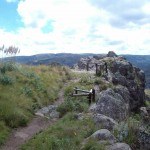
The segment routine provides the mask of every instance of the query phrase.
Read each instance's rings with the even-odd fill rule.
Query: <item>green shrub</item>
[[[8,127],[6,127],[5,123],[2,121],[0,121],[0,145],[4,144],[5,140],[6,140],[9,134],[9,130],[10,131]]]
[[[0,83],[3,85],[12,85],[14,83],[14,79],[12,77],[5,75],[1,75],[0,78]]]
[[[37,78],[38,80],[38,76],[33,72],[27,72],[23,73],[26,74],[24,75],[31,79],[33,78]]]
[[[99,77],[95,78],[94,83],[99,85],[100,84],[104,84],[104,83],[101,78],[97,78]]]
[[[145,103],[146,107],[150,107],[150,101],[145,101]]]
[[[81,78],[79,82],[80,84],[85,85],[90,85],[94,83],[94,81],[92,77],[93,76],[88,75],[90,74],[85,74],[84,76],[84,73],[82,77],[81,75]]]
[[[23,87],[21,91],[22,91],[22,93],[30,97],[31,97],[33,93],[31,88],[28,86],[24,86],[26,87]]]
[[[63,116],[68,112],[74,112],[72,111],[79,112],[84,112],[88,110],[88,103],[84,101],[86,100],[83,100],[85,99],[79,100],[75,98],[68,97],[65,101],[65,102],[58,106],[57,111],[60,112],[60,116],[62,117]]]
[[[12,71],[16,70],[16,68],[15,64],[11,63],[6,63],[2,64],[2,66],[0,68],[0,72],[4,74],[5,73],[8,71]]]

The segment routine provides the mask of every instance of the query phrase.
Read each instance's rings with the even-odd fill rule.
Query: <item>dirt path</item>
[[[28,126],[21,128],[19,128],[13,131],[9,138],[3,147],[0,148],[2,150],[18,150],[20,146],[33,137],[33,136],[41,131],[45,130],[48,127],[57,121],[59,119],[54,119],[50,120],[46,118],[38,116],[35,116],[32,121],[28,124]],[[58,100],[53,104],[55,105],[60,105],[64,100],[64,92],[62,88],[60,92],[59,91],[59,96]]]

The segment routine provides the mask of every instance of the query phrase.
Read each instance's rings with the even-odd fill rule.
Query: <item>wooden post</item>
[[[92,93],[89,93],[88,97],[89,101],[89,106],[91,103]]]
[[[93,100],[94,103],[95,99],[95,89],[91,89],[90,91],[79,89],[76,87],[75,86],[74,91],[76,92],[71,95],[76,97],[81,96],[86,96],[87,97],[89,101],[89,106]],[[78,92],[79,90],[79,94]]]
[[[92,89],[92,93],[93,97],[92,98],[93,102],[95,102],[95,89]]]
[[[106,73],[108,73],[107,68],[107,63],[105,61],[105,67]]]
[[[89,71],[89,62],[87,62],[87,71]]]
[[[77,94],[78,93],[77,88],[76,86],[75,88],[75,94]]]
[[[96,70],[96,76],[98,73],[98,68],[96,67],[98,67],[97,63],[95,64]]]

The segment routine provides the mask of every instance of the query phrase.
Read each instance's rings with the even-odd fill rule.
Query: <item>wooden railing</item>
[[[78,97],[82,96],[86,96],[87,97],[89,101],[89,106],[93,100],[94,103],[95,101],[95,89],[91,89],[90,91],[86,90],[78,89],[80,88],[75,87],[74,90],[74,94],[73,92],[72,96],[76,97],[80,96]]]
[[[101,71],[105,71],[103,72],[108,73],[107,69],[107,65],[106,61],[103,65],[98,63],[91,63],[87,62],[86,69],[88,72],[89,70],[89,64],[94,64],[96,69],[96,75],[98,75]]]

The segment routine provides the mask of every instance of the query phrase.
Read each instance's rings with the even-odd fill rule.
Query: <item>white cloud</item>
[[[125,0],[121,3],[114,2],[118,5],[115,8],[113,2],[109,5],[103,1],[96,0],[94,5],[89,2],[90,0],[34,0],[24,0],[18,2],[18,12],[21,17],[25,27],[18,29],[17,33],[10,33],[0,29],[0,39],[3,38],[1,42],[7,45],[16,44],[21,50],[21,54],[30,55],[30,54],[51,52],[55,53],[60,52],[85,53],[89,52],[98,53],[106,53],[110,50],[113,50],[120,54],[124,53],[137,54],[150,54],[150,50],[149,49],[150,45],[149,41],[150,29],[150,22],[147,21],[148,16],[150,15],[148,7],[150,4],[149,2],[147,6],[147,0],[141,1],[132,6],[128,0]],[[41,30],[49,23],[52,29],[52,30],[46,33]],[[131,15],[127,14],[128,10],[127,5],[130,9]],[[135,13],[138,12],[138,9],[140,9],[139,13],[139,19]],[[121,15],[116,14],[117,13],[124,9],[120,14]]]

